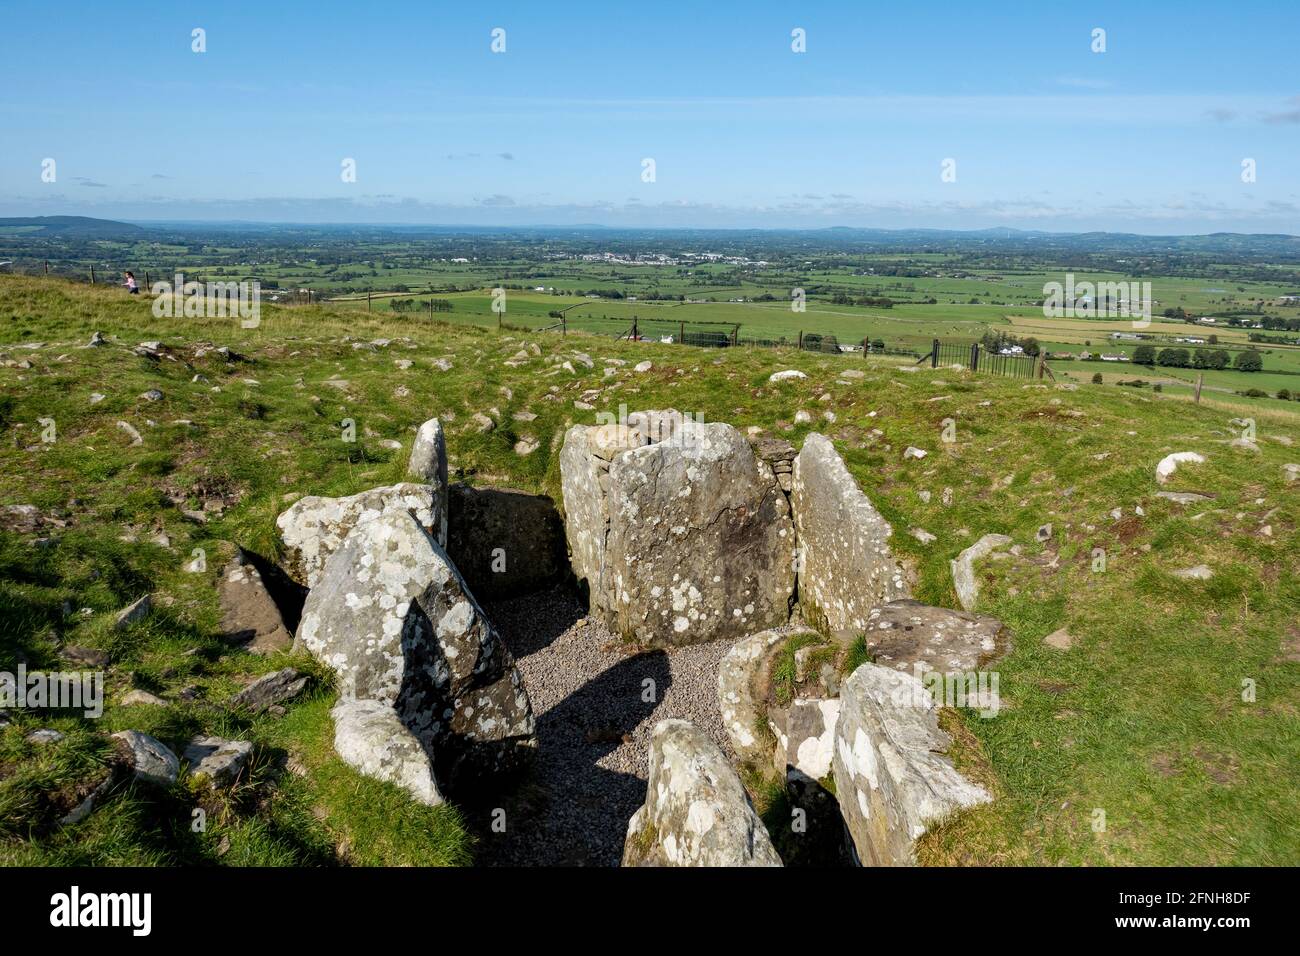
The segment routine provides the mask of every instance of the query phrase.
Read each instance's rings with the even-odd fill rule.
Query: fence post
[[[638,320],[636,315],[634,314],[633,318],[632,333],[632,341],[639,341],[640,338],[638,328]]]
[[[367,294],[367,312],[370,313],[371,311],[371,293],[368,289]]]
[[[44,260],[44,274],[47,275],[49,274],[49,269],[48,260]]]
[[[1199,372],[1194,393],[1194,403],[1199,404],[1201,398],[1201,394],[1203,382],[1203,372]]]
[[[562,336],[567,336],[567,316],[565,312],[561,312],[561,316]]]
[[[803,349],[803,332],[804,331],[800,330],[798,336],[798,349],[802,351]]]
[[[152,289],[152,284],[150,280],[150,274],[147,270],[145,276],[146,280],[145,285],[146,290]]]
[[[684,344],[684,321],[679,321],[679,335],[678,344]]]
[[[90,270],[90,281],[92,285],[96,283],[95,270],[93,265],[91,265]]]
[[[1045,370],[1045,358],[1044,353],[1040,350],[1037,357],[1036,370],[1036,377],[1040,380],[1044,378]]]
[[[932,368],[937,368],[939,355],[940,343],[939,339],[935,338],[933,341],[931,356],[932,364]]]
[[[978,342],[974,342],[971,347],[970,362],[971,371],[977,370],[979,361],[979,349],[980,347]]]
[[[732,336],[731,338],[733,348],[738,345],[738,336],[739,324],[736,324],[733,328]]]
[[[862,341],[862,349],[865,361],[868,351],[868,338],[864,337]]]

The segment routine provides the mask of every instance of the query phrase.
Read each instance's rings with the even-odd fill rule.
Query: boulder
[[[293,668],[284,668],[261,677],[233,696],[231,700],[232,706],[249,710],[254,713],[260,713],[295,698],[306,688],[310,679]]]
[[[389,704],[373,700],[342,699],[330,712],[335,724],[334,747],[341,759],[364,775],[394,784],[407,791],[416,800],[429,806],[436,806],[445,802],[435,780],[431,762],[419,740],[402,723],[397,714]]]
[[[1167,484],[1176,471],[1180,463],[1205,463],[1205,458],[1197,452],[1178,452],[1168,455],[1159,462],[1156,469],[1156,478],[1158,483]]]
[[[179,760],[171,750],[155,738],[135,730],[126,730],[111,735],[112,739],[118,740],[125,744],[129,760],[133,769],[134,777],[137,781],[163,787],[170,786],[176,782],[179,772]]]
[[[834,739],[841,703],[839,699],[795,698],[788,708],[773,712],[772,717],[778,744],[774,756],[775,769],[784,779],[799,778],[805,783],[820,781],[830,773],[834,746]]]
[[[575,575],[588,587],[592,613],[626,639],[657,646],[735,638],[787,622],[793,587],[793,528],[788,505],[770,465],[760,462],[741,433],[725,423],[698,423],[669,411],[633,413],[626,424],[570,428],[561,453],[561,479],[568,537]]]
[[[518,595],[549,588],[568,573],[563,522],[551,498],[510,489],[476,488],[465,485],[453,485],[449,490],[449,515],[447,552],[474,595],[481,599]]]
[[[975,576],[974,563],[1000,548],[1012,544],[1011,537],[1000,534],[986,534],[973,545],[962,551],[957,558],[950,561],[950,567],[957,596],[962,608],[968,611],[973,610],[978,599],[979,585]]]
[[[507,769],[535,747],[532,708],[511,654],[484,615],[449,558],[420,522],[405,511],[393,511],[358,525],[329,560],[304,606],[298,636],[300,644],[337,673],[340,698],[379,701],[394,709],[403,723],[434,756],[438,780],[447,788],[459,774]]]
[[[268,654],[291,647],[293,638],[285,626],[279,608],[267,589],[258,570],[241,549],[237,549],[236,554],[223,570],[218,585],[218,598],[221,615],[222,637],[231,642],[245,645],[245,649],[257,654]]]
[[[234,784],[246,766],[253,750],[253,744],[247,741],[229,740],[213,736],[195,736],[182,754],[189,765],[189,774],[193,779],[205,779],[216,787],[227,787]]]
[[[872,607],[910,594],[903,565],[891,553],[889,540],[893,530],[858,487],[829,439],[819,434],[809,434],[794,464],[791,500],[800,554],[799,599],[804,618],[813,626],[828,633],[862,631]]]
[[[857,861],[867,866],[915,865],[915,841],[932,825],[959,809],[990,801],[989,793],[964,778],[945,755],[952,741],[938,726],[934,703],[917,677],[873,664],[863,664],[843,683],[832,765],[836,795]]]
[[[354,527],[379,515],[397,512],[410,514],[432,535],[444,534],[440,544],[445,544],[445,498],[436,486],[428,484],[400,483],[395,485],[376,488],[351,496],[336,498],[309,496],[299,499],[276,520],[286,551],[285,569],[294,580],[313,589],[318,582],[328,559],[342,544]]]
[[[449,513],[448,508],[448,467],[444,431],[438,418],[432,418],[422,424],[417,431],[408,462],[408,473],[419,482],[433,486],[439,503],[437,511],[439,523],[437,528],[431,530],[438,542],[445,546],[447,542]]]
[[[781,866],[781,861],[740,780],[719,747],[706,734],[686,721],[674,719],[659,722],[652,733],[646,803],[630,819],[623,856],[623,866],[673,866],[696,867]]]

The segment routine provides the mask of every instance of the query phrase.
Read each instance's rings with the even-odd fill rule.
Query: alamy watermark
[[[929,706],[976,709],[982,718],[996,717],[1000,709],[999,673],[995,671],[961,671],[945,672],[929,668],[924,662],[915,662],[912,668],[916,681],[903,681],[896,685],[893,695],[895,705],[922,708]]]
[[[19,664],[16,672],[0,671],[0,708],[78,709],[88,718],[97,718],[103,715],[103,696],[104,674],[98,671],[52,672],[35,671],[28,672],[25,665]]]
[[[1054,281],[1045,283],[1042,290],[1044,295],[1043,312],[1045,318],[1092,318],[1101,316],[1131,318],[1135,328],[1144,328],[1151,323],[1153,302],[1151,282],[1094,282],[1086,280],[1077,282],[1073,273],[1067,273],[1065,284]]]
[[[614,412],[596,412],[596,427],[614,427],[616,431],[614,438],[616,444],[621,447],[633,447],[644,444],[663,444],[670,447],[694,448],[702,439],[702,431],[698,426],[705,424],[703,412],[683,413],[673,410],[629,413],[625,402],[618,406],[617,416]]]
[[[149,291],[155,298],[151,309],[156,318],[188,317],[239,317],[243,328],[257,328],[260,324],[260,282],[256,280],[213,282],[186,281],[182,273],[177,273],[172,281],[161,280],[153,283]]]

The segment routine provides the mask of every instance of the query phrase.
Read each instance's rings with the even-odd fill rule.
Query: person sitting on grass
[[[139,294],[139,288],[134,273],[130,271],[126,271],[124,284],[129,294]]]

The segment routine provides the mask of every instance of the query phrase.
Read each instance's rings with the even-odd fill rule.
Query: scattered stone
[[[250,684],[231,698],[230,703],[232,707],[245,709],[256,714],[294,699],[306,688],[310,678],[290,667],[267,674]]]
[[[876,665],[915,674],[920,672],[961,673],[974,672],[1005,654],[1009,647],[1005,628],[997,618],[926,605],[911,599],[893,601],[872,609],[863,631],[866,647]]]
[[[908,446],[904,452],[904,459],[914,459],[919,460],[925,458],[928,454],[928,452],[914,446]]]
[[[39,746],[44,746],[54,744],[63,740],[65,735],[57,730],[48,729],[38,729],[26,735],[25,739],[28,743]]]
[[[796,379],[807,379],[807,374],[799,370],[790,369],[772,373],[769,377],[769,382],[777,382]]]
[[[654,729],[649,758],[649,774],[646,803],[629,820],[623,860],[623,866],[781,866],[781,861],[740,780],[720,749],[701,731],[684,720],[662,720]]]
[[[1051,633],[1044,638],[1044,644],[1061,651],[1067,651],[1071,649],[1073,642],[1073,638],[1068,629],[1063,627]]]
[[[65,645],[60,653],[63,658],[71,663],[85,667],[102,669],[108,667],[110,660],[110,656],[108,652],[102,650],[72,645]]]
[[[150,402],[158,402],[163,400],[164,396],[163,392],[156,388],[151,388],[139,396],[140,398]]]
[[[1051,539],[1053,535],[1053,524],[1047,523],[1038,528],[1036,532],[1036,540],[1040,543],[1045,543]]]
[[[1172,501],[1178,504],[1184,505],[1212,499],[1215,496],[1201,493],[1183,492],[1170,492],[1163,491],[1154,493],[1156,497]]]
[[[496,423],[488,416],[480,412],[472,415],[471,419],[477,431],[481,433],[486,433],[491,431],[496,427]]]
[[[909,528],[909,534],[921,543],[927,545],[937,540],[935,535],[923,529],[917,528]]]
[[[870,866],[916,865],[915,842],[930,825],[963,808],[991,801],[988,793],[959,774],[945,755],[952,740],[939,729],[933,700],[918,677],[872,664],[863,664],[842,684],[841,707],[835,733],[833,768],[836,795],[857,862]]]
[[[128,435],[131,439],[130,445],[133,447],[143,444],[143,439],[139,431],[132,425],[124,421],[119,420],[116,424],[117,427]]]
[[[253,744],[247,741],[229,740],[213,736],[195,736],[182,754],[188,765],[191,778],[208,780],[214,787],[223,788],[233,785],[245,768],[252,753]]]
[[[811,415],[807,410],[800,409],[795,412],[794,419],[795,424],[806,424],[812,421]]]
[[[535,451],[541,446],[539,442],[534,436],[524,435],[515,443],[514,448],[515,453],[521,457],[529,455]]]
[[[342,760],[364,775],[400,786],[419,802],[429,806],[437,806],[445,802],[435,779],[431,763],[419,739],[403,725],[396,712],[386,703],[374,700],[341,699],[330,712],[335,724],[334,748]]]
[[[92,405],[97,404],[105,400],[106,396],[102,393],[94,392],[89,396],[89,403]]]
[[[108,342],[101,332],[95,331],[86,347],[100,347],[107,346]]]
[[[805,621],[830,634],[864,627],[872,607],[910,594],[903,567],[888,548],[892,529],[859,488],[829,439],[819,434],[810,434],[794,464],[791,504],[795,519],[795,532],[800,553],[799,598]]]
[[[1206,565],[1202,564],[1190,568],[1178,570],[1172,572],[1173,576],[1183,579],[1198,580],[1206,580],[1211,579],[1214,575],[1213,570]]]
[[[1290,463],[1282,465],[1286,484],[1291,484],[1300,481],[1300,464]]]
[[[653,367],[652,363],[647,360],[639,363],[634,366],[633,371],[637,373],[644,373],[650,371]]]
[[[1230,447],[1258,454],[1261,450],[1255,441],[1247,438],[1238,438],[1230,441]]]
[[[112,630],[121,631],[130,625],[147,617],[152,612],[152,597],[146,593],[119,612],[112,626]]]
[[[1156,469],[1156,481],[1161,484],[1167,484],[1181,463],[1204,463],[1206,459],[1197,452],[1178,452],[1168,455],[1159,462]]]
[[[111,735],[113,739],[122,741],[126,746],[134,777],[137,781],[163,787],[171,786],[176,782],[179,772],[179,760],[171,750],[155,738],[135,730],[127,730]]]
[[[121,701],[121,706],[149,705],[150,706],[168,706],[168,702],[165,699],[146,691],[138,689],[130,692],[123,697]]]
[[[974,563],[996,550],[1012,543],[1012,538],[1001,534],[986,534],[973,545],[961,552],[957,559],[950,561],[950,567],[959,602],[964,610],[972,612],[978,599],[979,585],[974,572]]]
[[[257,568],[241,549],[237,549],[235,555],[224,569],[218,583],[218,597],[221,614],[222,637],[229,642],[246,645],[245,649],[253,653],[268,654],[291,647],[293,639],[286,627],[278,606],[267,589]]]

